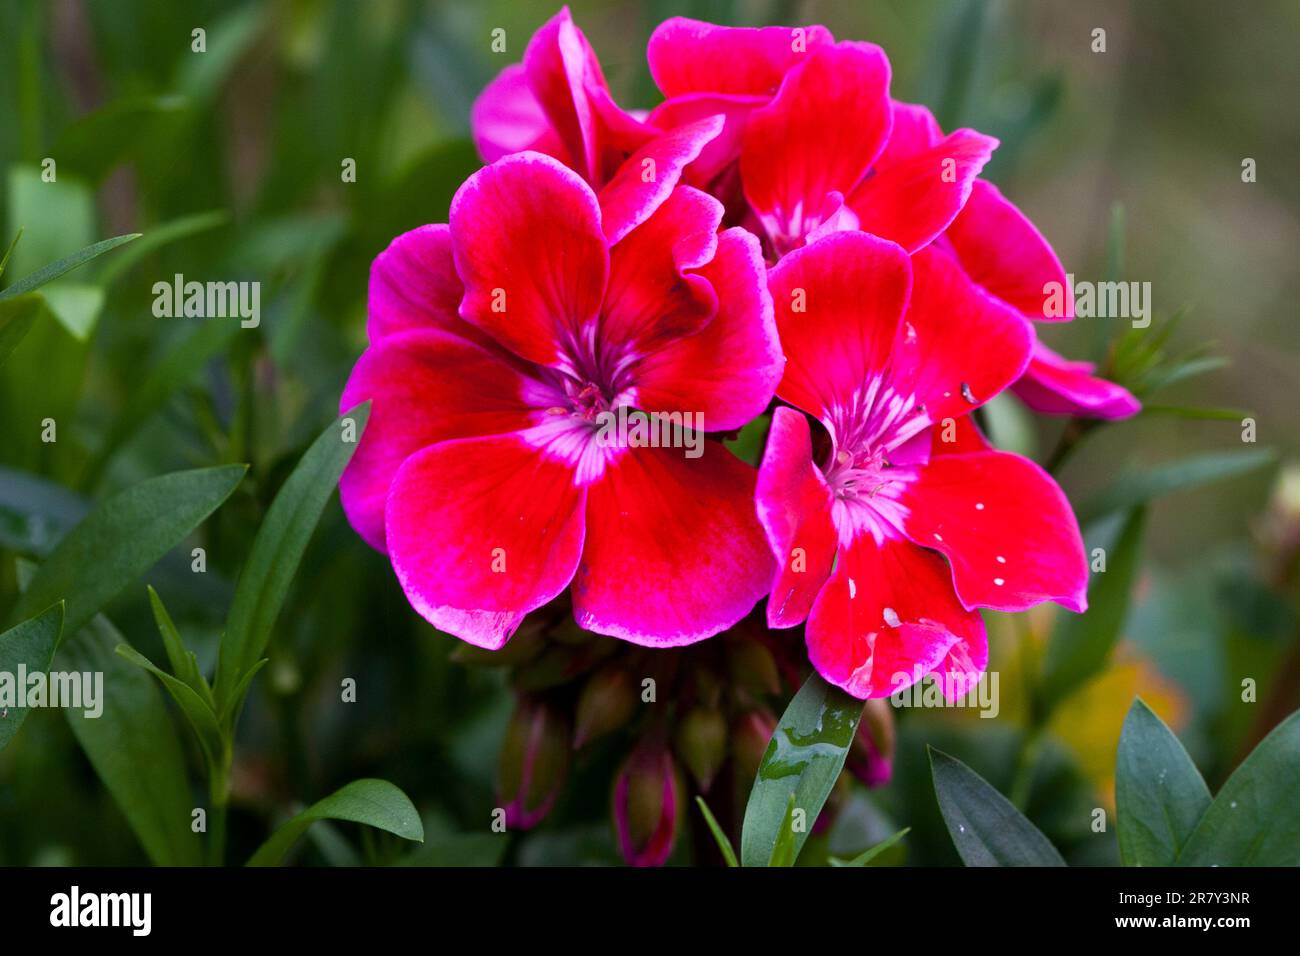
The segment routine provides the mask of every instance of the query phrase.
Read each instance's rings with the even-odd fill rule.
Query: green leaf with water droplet
[[[1251,753],[1226,782],[1193,831],[1177,860],[1177,865],[1202,866],[1300,866],[1300,710],[1276,727]]]
[[[933,783],[941,812],[956,849],[967,866],[1066,866],[1064,860],[1044,835],[1004,796],[961,761],[933,748],[927,748],[930,760]]]
[[[1139,698],[1134,701],[1124,722],[1118,749],[1116,771],[1117,833],[1122,864],[1128,866],[1169,866],[1174,864],[1182,848],[1211,803],[1211,794],[1198,770],[1173,732]]]
[[[863,712],[863,703],[814,673],[797,693],[782,716],[762,760],[746,807],[741,840],[741,861],[744,866],[768,866],[784,832],[788,833],[790,862],[795,861],[843,767]]]

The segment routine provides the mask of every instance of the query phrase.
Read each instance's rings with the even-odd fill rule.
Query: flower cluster
[[[954,696],[980,677],[989,656],[979,608],[1019,611],[1048,600],[1083,611],[1088,573],[1079,528],[1062,490],[1033,462],[988,446],[972,413],[1007,388],[1042,413],[1121,417],[1138,410],[1131,394],[1039,344],[1033,322],[1070,319],[1071,309],[1045,309],[1046,289],[1069,287],[1058,257],[1030,221],[980,174],[998,141],[968,128],[944,133],[928,109],[891,99],[889,59],[875,44],[837,40],[823,27],[728,28],[675,17],[654,30],[646,60],[664,101],[645,114],[616,105],[588,40],[563,9],[533,36],[522,59],[488,85],[472,110],[474,137],[486,164],[458,190],[447,222],[398,236],[372,266],[367,348],[340,398],[342,409],[372,399],[370,424],[340,487],[345,511],[360,535],[387,555],[412,606],[437,627],[483,649],[502,649],[530,613],[559,599],[582,629],[655,649],[696,643],[735,627],[765,597],[769,628],[803,627],[809,662],[824,678],[863,699],[880,698],[933,673]],[[658,752],[640,748],[615,792],[616,807],[644,789],[661,808],[681,804],[678,783]],[[725,443],[745,426],[770,428],[757,468],[736,457]],[[670,427],[649,430],[656,440],[609,440],[611,416],[631,413]],[[522,712],[519,739],[546,738],[541,711]],[[666,852],[665,832],[648,823],[637,844]],[[672,440],[694,438],[694,455]]]

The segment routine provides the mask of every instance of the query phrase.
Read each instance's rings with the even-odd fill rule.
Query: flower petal
[[[953,648],[964,643],[978,645],[985,641],[983,622],[978,613],[963,609],[955,597],[947,568],[940,557],[901,538],[885,538],[879,545],[870,535],[862,535],[841,551],[833,574],[818,596],[807,621],[806,638],[811,663],[823,677],[859,699],[884,697],[913,684],[945,662]]]
[[[843,232],[826,236],[785,256],[768,274],[779,335],[788,360],[777,396],[824,420],[829,410],[847,404],[866,382],[885,373],[912,286],[909,257],[898,245],[861,233]]]
[[[525,359],[546,365],[562,361],[570,344],[578,338],[578,330],[595,320],[600,308],[608,272],[608,254],[595,195],[583,181],[556,160],[531,151],[510,155],[470,176],[451,203],[450,224],[456,268],[466,287],[459,314]]]
[[[671,340],[636,363],[630,373],[637,388],[638,406],[647,411],[677,411],[701,413],[706,431],[723,431],[742,427],[767,407],[782,376],[784,363],[766,283],[766,272],[757,238],[741,228],[732,228],[718,236],[716,254],[691,277],[709,285],[717,301],[717,312],[706,326],[692,334]]]
[[[463,334],[472,328],[459,317],[458,308],[465,291],[454,265],[449,227],[444,224],[423,226],[396,237],[372,263],[369,282],[367,334],[372,345],[389,335],[416,329],[443,328]]]
[[[566,6],[535,32],[526,49],[523,66],[532,92],[566,150],[573,170],[598,188],[627,156],[655,133],[614,103],[598,61],[585,37],[573,22]]]
[[[686,645],[706,638],[740,621],[767,591],[772,581],[773,563],[753,506],[756,473],[719,443],[707,441],[699,458],[687,459],[680,448],[631,448],[608,465],[602,479],[588,487],[587,541],[572,589],[575,619],[584,628],[642,645],[661,647]]]
[[[974,184],[969,199],[945,235],[963,268],[975,282],[1031,319],[1056,321],[1069,320],[1073,315],[1072,303],[1068,301],[1069,285],[1065,271],[1051,246],[1032,223],[990,183],[978,179]],[[1063,309],[1047,308],[1053,283],[1062,291]]]
[[[599,194],[603,229],[610,245],[617,243],[654,213],[674,189],[681,177],[684,168],[698,157],[702,149],[720,133],[724,123],[723,117],[714,115],[680,127],[653,139],[626,160]]]
[[[425,447],[448,439],[504,433],[528,427],[532,416],[525,398],[526,379],[501,356],[442,329],[429,328],[388,336],[361,355],[340,397],[340,412],[371,399],[371,414],[358,448],[340,480],[340,499],[351,524],[370,545],[385,554],[384,509],[392,479],[407,457]]]
[[[495,649],[505,643],[523,615],[553,599],[571,580],[583,548],[586,490],[577,486],[568,465],[542,454],[515,434],[443,442],[413,454],[398,471],[391,488],[386,511],[387,540],[394,569],[411,605],[434,625],[476,645]]]
[[[662,129],[673,129],[713,116],[723,116],[724,123],[717,135],[707,143],[686,170],[683,181],[704,188],[739,158],[745,125],[752,110],[767,103],[769,97],[735,94],[689,93],[666,100],[653,109],[647,119],[647,124]]]
[[[1115,420],[1130,417],[1142,409],[1140,401],[1122,386],[1091,374],[1095,367],[1091,362],[1069,361],[1036,341],[1031,361],[1023,376],[1013,386],[1014,393],[1033,410],[1043,414],[1068,415]]]
[[[803,413],[780,406],[774,412],[756,489],[758,515],[778,564],[777,576],[766,608],[769,627],[782,628],[795,626],[805,620],[817,595],[830,574],[835,557],[837,536],[832,519],[833,493],[813,462],[809,425]]]
[[[743,135],[740,165],[745,194],[780,254],[799,245],[832,210],[827,209],[828,197],[834,191],[846,196],[867,172],[885,144],[890,131],[889,63],[880,47],[862,43],[844,43],[815,49],[785,79],[773,102],[751,113]]]
[[[962,209],[971,193],[972,185],[998,145],[998,140],[968,129],[961,129],[954,132],[930,148],[885,166],[880,165],[849,195],[848,204],[858,216],[860,229],[897,242],[910,252],[920,249],[944,232]]]
[[[1037,464],[1008,452],[989,451],[933,458],[903,494],[908,511],[903,530],[917,544],[940,551],[948,557],[957,594],[966,608],[985,607],[1006,611],[1021,611],[1051,599],[1076,612],[1085,610],[1088,569],[1079,525],[1062,490]]]
[[[931,421],[940,423],[947,418],[960,418],[1005,389],[1019,377],[1029,362],[1034,336],[1031,324],[1011,308],[975,286],[949,254],[930,246],[912,255],[913,289],[896,357],[898,373],[895,385],[902,394],[911,391],[927,409]]]
[[[506,155],[529,149],[536,149],[550,138],[558,145],[547,116],[532,92],[523,64],[513,64],[503,69],[483,90],[471,108],[471,126],[474,140],[480,154],[488,164]]]
[[[725,27],[682,17],[673,17],[660,24],[652,34],[647,47],[647,60],[652,77],[665,97],[701,92],[773,96],[787,72],[804,58],[807,52],[833,42],[831,34],[822,26],[745,28]]]

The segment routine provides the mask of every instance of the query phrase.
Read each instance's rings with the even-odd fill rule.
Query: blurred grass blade
[[[18,667],[23,665],[28,673],[48,672],[62,632],[64,609],[63,603],[57,603],[40,614],[0,634],[0,657],[4,662],[4,670],[16,682]],[[26,718],[28,709],[23,706],[10,706],[0,721],[0,750],[4,749],[18,732]],[[24,685],[16,683],[17,689],[24,690]]]
[[[126,586],[143,574],[222,504],[238,484],[247,469],[241,464],[172,473],[141,482],[106,500],[70,531],[44,562],[12,613],[16,621],[61,600],[67,600],[65,631],[73,634]]]
[[[271,632],[303,555],[326,504],[362,436],[369,413],[368,401],[350,410],[326,428],[307,451],[276,496],[258,532],[241,573],[220,650],[215,689],[216,700],[224,712],[237,683],[258,660],[269,643]],[[348,418],[355,422],[355,442],[344,441],[343,423]]]
[[[1048,641],[1044,656],[1043,676],[1035,703],[1043,715],[1101,670],[1119,638],[1129,608],[1131,596],[1139,565],[1146,510],[1140,507],[1131,512],[1104,545],[1106,568],[1105,572],[1092,572],[1088,596],[1089,608],[1085,614],[1060,614]],[[1093,538],[1088,541],[1089,561],[1098,540]]]
[[[962,762],[934,748],[927,748],[935,791],[943,818],[957,851],[967,866],[1065,866],[1064,860],[1046,837],[999,792]]]
[[[7,248],[3,257],[0,257],[0,278],[2,278],[12,256],[24,232],[24,228],[20,227],[15,234],[13,239]]]
[[[739,864],[730,841],[709,809],[702,796],[697,795],[696,801],[711,833],[728,867],[738,867]]]
[[[38,317],[44,304],[44,298],[38,294],[30,293],[0,302],[0,364],[1,366],[30,330]]]
[[[1300,714],[1298,710],[1281,723],[1258,745],[1229,778],[1202,817],[1179,856],[1177,865],[1198,866],[1260,866],[1291,867],[1300,866]]]
[[[831,858],[830,863],[832,867],[864,867],[882,853],[898,843],[910,832],[911,828],[907,827],[868,849],[861,854],[847,861],[836,858]]]
[[[1136,698],[1124,722],[1119,743],[1116,768],[1116,787],[1117,831],[1121,861],[1125,866],[1173,866],[1182,848],[1211,803],[1211,795],[1204,780],[1178,739],[1141,699]]]
[[[0,292],[0,302],[32,291],[111,250],[140,237],[140,233],[132,233],[104,240],[58,260],[32,273]]]
[[[64,642],[54,666],[61,670],[103,673],[103,713],[96,718],[87,717],[82,710],[63,710],[74,735],[155,866],[198,866],[202,861],[201,837],[191,830],[194,801],[186,776],[182,747],[169,711],[151,676],[117,655],[113,649],[124,642],[122,636],[102,614]]]
[[[151,228],[136,242],[108,262],[104,267],[99,277],[101,285],[108,287],[157,250],[179,240],[222,226],[230,221],[230,214],[223,210],[213,210],[176,219]]]
[[[1204,454],[1140,471],[1131,471],[1121,474],[1113,484],[1084,502],[1076,511],[1080,524],[1085,526],[1100,518],[1119,511],[1124,511],[1164,495],[1243,474],[1272,462],[1275,458],[1274,452],[1268,449],[1245,450]]]
[[[794,810],[802,811],[802,831],[792,834],[793,860],[797,857],[841,771],[863,711],[864,703],[813,673],[796,695],[782,716],[763,757],[747,805],[742,829],[741,861],[744,866],[767,866],[772,857],[782,831],[787,829],[786,818],[792,797]]]
[[[315,821],[330,819],[362,823],[415,842],[423,842],[424,832],[418,812],[404,792],[385,780],[363,779],[352,782],[293,817],[276,831],[248,861],[248,866],[275,866],[281,862],[288,851]]]
[[[126,441],[155,413],[164,406],[173,393],[194,379],[210,359],[224,351],[240,328],[239,322],[217,319],[203,322],[160,360],[143,378],[114,422],[100,450],[88,466],[82,483],[87,489],[94,486],[114,452]]]

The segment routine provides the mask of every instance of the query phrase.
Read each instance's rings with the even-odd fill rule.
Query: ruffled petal
[[[525,614],[557,596],[571,580],[583,548],[586,490],[577,485],[569,466],[536,450],[516,434],[442,442],[414,454],[402,465],[392,483],[386,510],[387,541],[393,566],[406,596],[416,610],[437,627],[478,646],[495,649],[504,644]]]
[[[871,380],[879,379],[887,369],[912,284],[909,256],[897,245],[862,233],[844,232],[829,235],[784,257],[768,274],[779,336],[787,359],[777,396],[824,420],[832,409],[845,406]]]
[[[873,166],[878,170],[887,170],[902,162],[928,150],[943,140],[942,128],[929,109],[923,106],[891,100],[892,125],[889,140]]]
[[[736,94],[690,93],[668,99],[653,109],[647,119],[647,124],[662,129],[674,129],[714,116],[723,116],[723,126],[716,136],[702,148],[697,158],[687,167],[683,181],[691,185],[707,187],[722,173],[739,159],[744,128],[751,111],[769,102],[769,97]]]
[[[896,356],[895,387],[903,394],[910,392],[926,407],[931,422],[962,417],[1009,386],[1027,367],[1034,340],[1031,324],[1011,308],[975,286],[950,255],[930,246],[911,256],[914,277],[911,298]]]
[[[530,89],[559,139],[565,146],[571,167],[595,187],[602,185],[627,156],[655,133],[614,103],[598,61],[586,38],[573,22],[566,6],[535,33],[526,48],[523,65]]]
[[[719,235],[716,254],[691,277],[709,284],[717,303],[716,315],[698,332],[671,340],[636,363],[628,372],[637,390],[637,405],[646,411],[699,412],[705,431],[724,431],[741,427],[767,407],[782,376],[784,362],[774,320],[772,302],[766,286],[765,268],[757,238],[741,228],[732,228]]]
[[[1140,401],[1122,386],[1091,374],[1096,366],[1089,362],[1068,360],[1036,341],[1031,361],[1023,376],[1013,385],[1013,392],[1030,408],[1042,414],[1079,416],[1115,420],[1130,417],[1142,409]]]
[[[617,243],[652,215],[672,192],[680,179],[684,168],[699,156],[702,149],[720,133],[724,123],[723,116],[711,116],[673,130],[650,141],[627,160],[599,194],[603,228],[610,246]]]
[[[340,481],[340,499],[351,524],[370,545],[385,554],[384,509],[392,479],[407,457],[425,447],[449,439],[498,434],[526,428],[534,416],[526,399],[526,379],[500,355],[441,329],[425,329],[389,336],[363,353],[353,370],[340,398],[340,412],[369,399],[373,404],[363,437]]]
[[[998,145],[998,140],[968,129],[961,129],[954,132],[930,148],[888,165],[880,165],[849,195],[848,204],[857,214],[860,229],[897,242],[910,252],[923,248],[947,229],[966,203],[976,178]]]
[[[798,246],[839,204],[829,202],[830,193],[848,194],[869,169],[888,139],[891,119],[889,95],[890,66],[881,48],[865,43],[843,43],[814,50],[785,79],[774,101],[750,114],[743,136],[740,166],[746,198],[764,226],[778,255]]]
[[[681,448],[631,448],[608,465],[604,477],[589,487],[587,506],[587,542],[572,590],[575,618],[581,627],[642,645],[662,647],[692,644],[737,623],[766,594],[772,579],[773,561],[754,511],[753,498],[756,472],[716,442],[706,441],[700,458],[688,459]]]
[[[523,64],[514,64],[503,69],[483,90],[471,108],[471,128],[474,141],[485,162],[491,163],[506,155],[534,148],[553,136],[549,119],[532,92]]]
[[[449,227],[444,224],[423,226],[396,237],[372,263],[369,282],[367,334],[372,345],[389,335],[416,329],[443,328],[464,335],[472,328],[459,317],[458,308],[464,293],[464,287],[455,269]]]
[[[775,410],[759,474],[756,495],[758,513],[779,568],[766,609],[769,627],[784,628],[802,624],[833,567],[837,538],[832,516],[833,493],[813,462],[809,424],[802,413],[784,406]]]
[[[978,613],[964,609],[953,593],[950,577],[942,558],[901,538],[885,538],[880,544],[866,534],[840,550],[835,570],[817,597],[807,622],[806,639],[811,664],[825,679],[861,699],[885,697],[912,684],[944,664],[955,647],[982,644],[985,640],[983,623]]]
[[[609,260],[596,197],[588,185],[556,160],[531,151],[508,156],[472,175],[458,191],[451,204],[450,225],[456,269],[466,285],[460,315],[522,357],[545,366],[562,362],[582,328],[594,322],[603,299]]]
[[[787,72],[805,58],[808,52],[833,43],[831,33],[821,26],[744,28],[726,27],[682,17],[673,17],[660,24],[652,34],[647,47],[647,60],[652,77],[666,98],[700,92],[773,96]]]
[[[945,235],[963,268],[975,282],[1031,319],[1055,321],[1067,320],[1074,316],[1066,273],[1051,246],[1032,223],[990,183],[980,180],[974,183],[969,199]],[[1062,308],[1049,308],[1053,291],[1058,289]]]
[[[1051,599],[1074,611],[1085,611],[1088,571],[1081,531],[1068,501],[1056,482],[1035,463],[1012,453],[990,451],[934,458],[905,489],[903,501],[908,510],[903,529],[915,543],[941,552],[949,559],[955,591],[966,608],[983,607],[1006,611],[1021,611]]]

